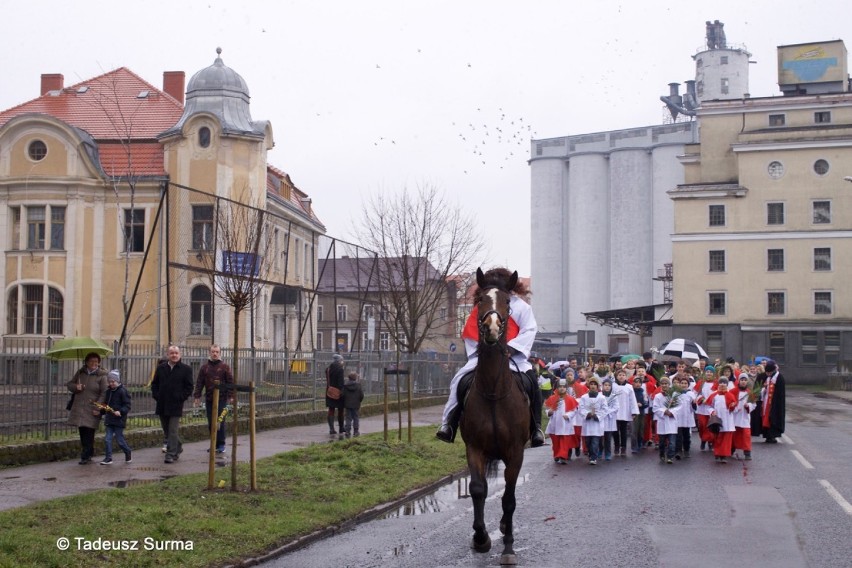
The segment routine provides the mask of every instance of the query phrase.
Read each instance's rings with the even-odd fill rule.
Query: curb
[[[812,393],[814,397],[821,398],[826,398],[839,401],[844,402],[848,404],[852,404],[852,394],[848,397],[835,394],[828,392],[816,392]]]
[[[372,520],[382,515],[397,509],[408,502],[434,492],[441,487],[467,475],[467,469],[460,472],[443,477],[423,487],[412,490],[395,500],[381,504],[360,513],[338,525],[331,525],[300,537],[260,556],[245,559],[235,564],[225,565],[229,568],[238,568],[255,566],[308,546],[316,542],[343,532],[351,530],[358,525]]]

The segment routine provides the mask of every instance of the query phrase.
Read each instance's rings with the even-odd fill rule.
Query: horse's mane
[[[510,279],[513,273],[505,268],[499,267],[488,270],[484,273],[482,281],[483,287],[477,287],[474,293],[474,303],[482,302],[483,290],[494,287],[499,289],[507,293],[513,293],[525,300],[529,300],[531,293],[530,289],[519,278],[513,289],[509,290],[508,285]]]

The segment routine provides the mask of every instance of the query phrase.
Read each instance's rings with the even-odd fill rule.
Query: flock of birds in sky
[[[522,117],[515,117],[508,115],[501,106],[495,111],[476,107],[476,120],[465,123],[452,120],[450,125],[456,134],[456,141],[462,145],[462,150],[465,154],[474,156],[473,163],[481,167],[496,166],[503,170],[505,162],[516,160],[525,160],[529,141],[538,135],[534,128]],[[391,146],[398,146],[397,139],[381,136],[373,140],[374,147]],[[381,70],[381,65],[377,63],[374,68]],[[473,68],[472,63],[466,63],[467,68]],[[468,174],[469,170],[465,168],[464,173]]]

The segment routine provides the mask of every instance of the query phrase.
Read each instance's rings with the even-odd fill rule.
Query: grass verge
[[[258,461],[258,491],[206,490],[207,474],[182,475],[162,482],[119,489],[111,489],[49,501],[0,513],[0,566],[66,567],[71,566],[158,566],[162,565],[205,566],[226,564],[276,548],[301,535],[350,519],[362,511],[402,496],[408,492],[466,467],[464,444],[445,445],[434,438],[434,427],[415,428],[413,442],[384,442],[380,433],[288,452]],[[96,543],[98,538],[114,547],[137,541],[138,550],[85,550],[87,543]],[[241,466],[239,485],[248,487],[248,464]],[[63,537],[71,541],[67,551],[58,550],[57,541]],[[218,472],[217,481],[226,473]]]

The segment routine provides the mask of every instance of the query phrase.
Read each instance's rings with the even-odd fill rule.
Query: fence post
[[[51,427],[52,421],[52,379],[50,371],[50,367],[51,361],[42,356],[42,365],[46,372],[42,375],[46,377],[45,386],[46,386],[45,407],[45,418],[44,437],[45,441],[50,440]],[[52,339],[49,335],[47,338],[47,346],[45,352],[51,348],[52,344]]]

